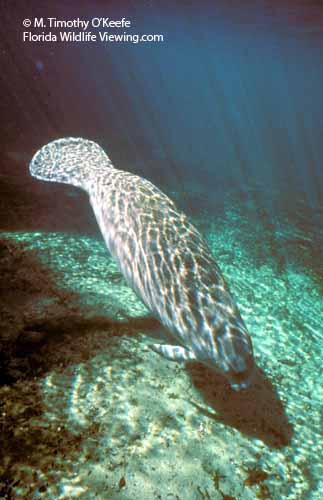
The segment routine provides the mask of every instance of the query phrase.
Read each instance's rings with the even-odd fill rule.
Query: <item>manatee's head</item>
[[[88,181],[95,172],[101,170],[105,167],[113,167],[108,157],[101,147],[94,142],[85,139],[69,137],[55,140],[44,146],[36,152],[29,165],[30,174],[40,180],[70,184],[84,189],[88,189]]]
[[[207,360],[206,364],[211,368],[225,376],[233,389],[237,391],[248,388],[251,384],[254,377],[255,367],[252,344],[250,337],[242,320],[234,323],[229,322],[224,323],[214,336],[214,341],[215,347],[212,351],[211,355]]]

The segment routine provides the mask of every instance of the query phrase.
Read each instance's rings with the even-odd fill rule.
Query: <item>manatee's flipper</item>
[[[172,361],[180,361],[197,360],[193,352],[187,349],[180,346],[169,345],[163,344],[152,344],[148,346],[154,351],[166,358]]]
[[[35,154],[30,163],[29,167],[31,175],[42,180],[70,184],[88,190],[91,179],[95,179],[97,175],[103,169],[114,168],[109,158],[102,148],[94,142],[80,138],[63,138],[51,142],[43,147]]]

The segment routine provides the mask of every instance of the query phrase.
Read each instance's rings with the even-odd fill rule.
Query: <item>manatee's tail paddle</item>
[[[29,167],[31,175],[41,180],[70,184],[87,190],[87,184],[93,173],[104,168],[114,168],[108,156],[99,145],[92,141],[80,138],[70,138],[57,139],[49,143],[36,152],[30,163]]]

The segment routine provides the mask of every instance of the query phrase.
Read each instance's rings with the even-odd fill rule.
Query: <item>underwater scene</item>
[[[26,3],[4,2],[1,6],[1,77],[0,234],[0,499],[220,500],[322,500],[323,491],[323,4],[318,1],[283,1],[276,5],[260,0],[241,2],[210,1],[96,1],[47,3],[35,0]]]

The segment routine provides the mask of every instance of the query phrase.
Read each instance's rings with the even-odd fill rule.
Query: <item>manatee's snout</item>
[[[232,371],[227,373],[226,375],[232,389],[238,391],[243,390],[249,388],[252,383],[254,379],[255,369],[253,359],[252,362],[245,370],[241,371]]]
[[[224,375],[228,380],[232,389],[237,390],[247,389],[251,384],[254,378],[255,366],[251,341],[249,336],[245,329],[240,329],[236,327],[228,326],[224,330],[222,335],[218,340],[218,347],[221,354],[221,359],[222,371]]]

